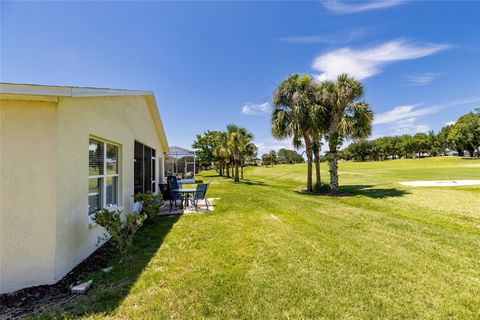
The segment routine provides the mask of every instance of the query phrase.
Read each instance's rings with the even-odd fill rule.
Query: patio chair
[[[206,193],[208,189],[209,185],[209,183],[201,183],[197,184],[196,190],[193,196],[189,196],[195,206],[195,210],[198,211],[198,200],[204,200],[205,203],[207,208],[207,211],[209,211],[209,206],[208,201],[206,197]]]
[[[176,176],[168,176],[167,179],[168,186],[170,190],[173,200],[175,203],[176,206],[176,201],[179,200],[182,202],[183,202],[182,196],[181,193],[177,192],[176,192],[173,190],[180,189],[180,187]]]
[[[173,195],[169,186],[167,183],[159,183],[159,189],[162,195],[163,200],[165,201],[169,201],[170,205],[170,212],[171,212],[173,207],[174,199]],[[176,205],[176,200],[175,203]]]

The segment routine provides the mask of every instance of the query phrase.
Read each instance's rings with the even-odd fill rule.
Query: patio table
[[[194,194],[196,190],[196,188],[181,188],[179,189],[174,189],[171,191],[176,192],[177,192],[181,194],[183,199],[185,203],[185,209],[188,205],[188,195],[190,194]]]

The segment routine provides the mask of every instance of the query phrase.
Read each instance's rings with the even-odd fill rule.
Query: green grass
[[[441,318],[480,319],[480,187],[430,187],[416,188],[399,185],[400,180],[480,179],[480,167],[469,166],[480,161],[451,158],[418,159],[368,163],[340,162],[340,184],[350,197],[313,196],[299,193],[305,183],[306,165],[282,165],[266,168],[258,167],[246,168],[244,183],[238,183],[216,176],[214,172],[206,172],[199,178],[213,181],[208,196],[221,198],[212,213],[174,217],[159,217],[140,231],[131,257],[121,266],[116,265],[112,274],[94,274],[95,284],[87,296],[77,298],[44,314],[47,318],[53,314],[71,317],[136,319],[253,318],[312,318],[371,319],[382,318],[437,319]],[[322,163],[322,177],[327,180],[327,165]]]

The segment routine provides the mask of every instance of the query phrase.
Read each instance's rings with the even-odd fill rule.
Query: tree
[[[251,161],[256,158],[256,157],[258,153],[258,147],[253,143],[249,143],[245,145],[244,152],[241,157],[241,179],[244,179],[244,173],[243,169],[245,165],[246,161]]]
[[[212,131],[208,130],[202,134],[197,134],[196,139],[192,145],[195,150],[196,160],[199,165],[207,168],[219,160],[216,156],[214,152],[220,131]]]
[[[219,170],[219,175],[223,176],[225,170],[227,178],[230,177],[230,172],[229,167],[231,156],[231,152],[228,146],[228,136],[226,132],[220,132],[217,136],[213,153],[218,160],[218,164],[217,166]]]
[[[430,156],[437,156],[440,152],[441,150],[440,143],[437,136],[434,132],[433,130],[430,130],[428,134],[428,138],[429,152]]]
[[[272,125],[272,135],[276,138],[280,139],[291,138],[295,147],[299,147],[303,144],[305,145],[307,158],[307,191],[313,192],[312,175],[313,142],[317,139],[319,144],[321,128],[318,124],[322,107],[317,103],[316,94],[318,90],[318,86],[309,75],[303,75],[293,74],[285,79],[278,87],[275,91],[273,97],[273,108],[271,121]]]
[[[304,160],[302,156],[295,151],[283,148],[278,151],[277,156],[279,164],[280,163],[289,164],[300,163],[304,162]]]
[[[440,152],[442,152],[445,156],[447,153],[447,149],[451,148],[453,149],[455,148],[450,145],[448,138],[449,133],[452,126],[448,125],[443,127],[442,128],[437,134],[437,138],[436,138]]]
[[[235,168],[234,179],[237,183],[240,179],[239,172],[240,165],[242,168],[242,177],[243,175],[243,168],[242,163],[244,162],[244,158],[248,152],[252,152],[257,148],[252,146],[253,134],[249,133],[246,129],[232,124],[227,125],[227,137],[228,141],[227,144],[233,156],[233,161]]]
[[[448,138],[450,142],[454,144],[459,152],[465,150],[469,152],[470,156],[473,157],[476,150],[478,156],[480,153],[480,113],[477,108],[476,112],[471,112],[464,115],[460,117],[457,121],[452,127],[449,133]]]
[[[273,150],[271,150],[269,154],[271,163],[274,164],[278,164],[278,161],[276,152]]]
[[[234,177],[234,181],[239,181],[239,168],[240,158],[241,140],[242,138],[240,133],[240,129],[238,126],[234,125],[230,124],[232,125],[227,125],[227,143],[228,147],[230,150],[233,157],[235,170]]]
[[[273,150],[271,150],[271,151],[262,155],[262,160],[263,164],[267,166],[269,165],[273,165],[277,163],[277,155],[275,151]]]
[[[326,108],[326,119],[325,138],[328,142],[329,150],[327,156],[329,164],[330,178],[330,188],[333,193],[338,192],[339,187],[338,174],[338,166],[337,151],[345,139],[359,139],[368,137],[371,133],[372,127],[373,113],[366,102],[361,100],[363,96],[363,85],[358,81],[346,74],[342,74],[338,76],[336,81],[324,81],[321,85],[319,93],[322,103]]]
[[[415,153],[417,153],[420,158],[423,158],[425,153],[429,150],[429,143],[428,136],[424,133],[418,133],[413,136],[413,138],[415,149]]]

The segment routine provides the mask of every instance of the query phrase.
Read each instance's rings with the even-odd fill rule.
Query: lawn
[[[81,315],[87,318],[153,319],[236,318],[317,318],[368,319],[383,318],[436,319],[441,318],[480,319],[480,187],[405,187],[399,181],[455,179],[480,179],[480,160],[464,160],[456,158],[417,159],[367,163],[340,162],[340,179],[343,191],[352,195],[344,197],[314,196],[298,192],[304,187],[306,164],[246,168],[246,181],[237,184],[212,172],[205,172],[198,178],[213,181],[208,196],[219,198],[212,213],[169,217],[158,217],[139,232],[131,257],[120,266],[115,264],[110,274],[99,272],[93,275],[94,285],[90,292],[61,305],[46,306],[45,317],[54,315],[71,318]],[[327,164],[322,164],[322,177],[327,180]]]

